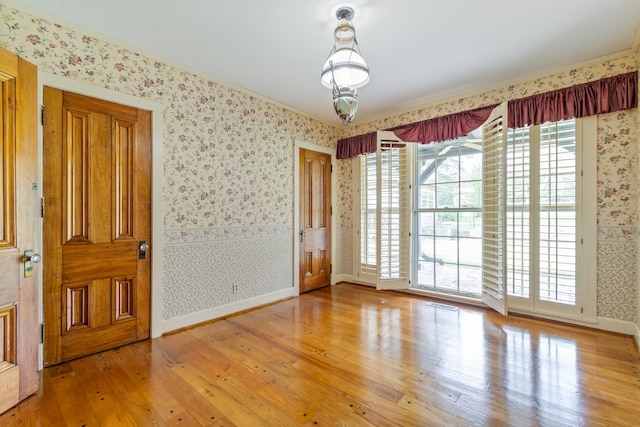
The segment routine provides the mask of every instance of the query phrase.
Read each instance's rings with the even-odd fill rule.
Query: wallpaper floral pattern
[[[164,265],[163,316],[165,320],[237,300],[263,295],[293,286],[292,260],[294,142],[299,141],[324,147],[334,147],[341,130],[251,95],[225,86],[200,75],[139,52],[107,42],[82,30],[73,28],[0,4],[0,14],[6,31],[0,32],[0,44],[37,65],[41,71],[63,76],[108,89],[160,102],[164,105],[163,188],[163,221],[165,244]],[[215,273],[202,262],[194,264],[190,258],[195,248],[215,260]],[[232,294],[229,282],[239,283],[244,291]],[[266,252],[258,257],[254,248],[263,248]],[[254,273],[262,272],[261,280],[255,281]],[[239,268],[238,261],[252,268]],[[240,258],[230,260],[230,251]],[[190,267],[185,275],[185,264]]]
[[[335,128],[161,60],[105,41],[88,33],[0,4],[0,14],[6,31],[0,32],[0,44],[33,62],[43,71],[72,78],[101,87],[160,102],[164,105],[163,224],[167,250],[164,257],[164,318],[168,319],[243,298],[247,298],[292,286],[291,265],[293,214],[293,173],[294,141],[300,141],[333,148],[337,139],[535,94],[638,69],[636,57],[628,56],[570,70],[566,72],[469,96],[424,106],[413,111],[344,129]],[[633,301],[637,293],[638,197],[638,113],[631,111],[601,116],[598,123],[598,225],[598,315],[621,320],[634,320],[639,309],[620,300]],[[336,273],[349,276],[352,272],[352,220],[351,201],[352,161],[337,161],[338,184],[337,229]],[[264,285],[249,284],[243,293],[229,295],[228,282],[250,283],[256,279],[225,256],[231,252],[248,261],[237,248],[263,248],[266,241],[279,250],[280,259],[256,255],[257,269],[268,273]],[[217,261],[215,270],[192,264],[188,259],[199,250]],[[288,267],[273,269],[272,263]]]

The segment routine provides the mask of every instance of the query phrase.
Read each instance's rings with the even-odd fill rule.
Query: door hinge
[[[330,165],[330,171],[332,174],[333,170],[333,165]]]
[[[45,126],[45,108],[43,104],[41,107],[41,125]]]
[[[39,332],[41,333],[40,342],[42,345],[45,341],[45,323],[43,322],[40,326],[41,331]]]
[[[584,312],[584,310],[582,306],[580,311],[582,315]]]
[[[332,206],[330,206],[330,215],[334,214],[333,213],[332,210]]]
[[[332,274],[332,264],[330,264],[330,274]]]
[[[41,218],[44,218],[45,208],[45,201],[44,197],[41,197],[41,208],[40,212]]]

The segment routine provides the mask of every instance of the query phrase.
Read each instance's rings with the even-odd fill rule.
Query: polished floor
[[[488,310],[448,304],[405,294],[346,284],[317,290],[286,301],[162,337],[68,362],[43,370],[41,392],[0,416],[0,426],[150,426],[154,425],[291,426],[640,426],[640,356],[632,337],[513,316],[503,317]]]

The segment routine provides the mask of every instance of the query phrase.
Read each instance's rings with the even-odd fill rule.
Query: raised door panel
[[[133,206],[134,202],[133,198],[134,178],[134,151],[135,123],[127,122],[115,119],[114,124],[114,186],[114,240],[133,239],[134,233],[134,213]]]
[[[45,130],[45,197],[48,213],[45,217],[45,236],[56,234],[56,224],[61,224],[63,229],[70,230],[60,244],[51,244],[46,251],[54,261],[46,272],[45,295],[50,304],[45,306],[45,317],[61,327],[51,331],[51,348],[45,341],[45,364],[49,365],[148,338],[150,323],[150,259],[139,257],[139,241],[150,241],[150,113],[76,94],[45,88],[45,109],[47,116]],[[57,200],[61,200],[62,211],[57,210]]]
[[[331,157],[326,154],[301,149],[301,165],[300,172],[301,192],[300,196],[301,204],[301,210],[300,215],[301,219],[303,240],[300,246],[301,250],[300,263],[300,291],[303,292],[330,284],[330,269],[331,257],[330,253],[331,193]]]
[[[63,196],[64,203],[63,208],[63,244],[67,242],[89,242],[88,224],[89,224],[88,212],[89,186],[88,178],[90,173],[88,161],[89,151],[89,113],[67,111],[66,121],[68,136],[64,153]]]
[[[0,356],[0,413],[37,391],[39,380],[37,369],[38,329],[37,324],[38,268],[26,269],[23,257],[25,250],[36,250],[38,228],[37,159],[37,68],[33,65],[0,47]]]

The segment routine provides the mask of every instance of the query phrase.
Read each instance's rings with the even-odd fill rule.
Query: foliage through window
[[[482,140],[473,135],[438,144],[415,144],[414,180],[415,184],[414,233],[414,282],[415,286],[445,292],[478,296],[481,292],[482,250]]]

